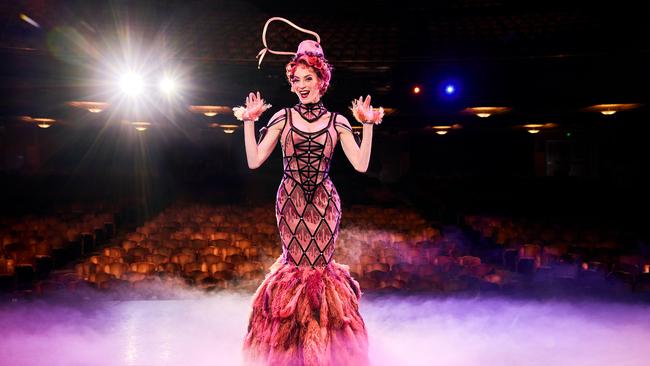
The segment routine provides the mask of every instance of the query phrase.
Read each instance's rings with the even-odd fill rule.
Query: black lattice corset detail
[[[289,112],[282,145],[283,151],[284,175],[277,194],[276,205],[276,216],[286,262],[301,266],[325,266],[331,261],[338,232],[341,213],[339,196],[330,179],[328,173],[335,144],[336,133],[333,122],[335,115],[331,115],[328,125],[317,132],[304,132],[293,126]]]
[[[313,191],[312,199],[308,200],[302,186],[289,176],[285,176],[278,190],[276,204],[276,216],[286,262],[301,266],[323,266],[328,264],[333,257],[335,242],[338,235],[341,214],[339,196],[329,177],[317,184]]]
[[[327,178],[329,170],[333,148],[332,139],[327,129],[314,133],[306,133],[292,128],[287,137],[289,143],[285,143],[285,152],[283,162],[285,175],[289,176],[301,185],[305,193],[307,200],[311,201],[314,192],[317,186]]]

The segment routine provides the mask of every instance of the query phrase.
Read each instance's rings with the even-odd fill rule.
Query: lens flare
[[[143,82],[142,78],[138,75],[134,73],[128,73],[121,77],[120,82],[120,87],[122,92],[130,96],[135,96],[139,94],[143,91]]]
[[[178,88],[177,84],[175,80],[168,77],[164,77],[160,82],[159,85],[159,89],[165,94],[170,95],[176,92]]]

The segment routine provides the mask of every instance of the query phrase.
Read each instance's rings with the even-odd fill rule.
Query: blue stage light
[[[455,77],[453,78],[447,78],[440,81],[437,88],[437,93],[440,99],[450,102],[460,98],[463,90],[462,81]]]
[[[447,84],[445,88],[445,92],[447,95],[451,95],[455,93],[456,91],[456,87],[452,84]]]

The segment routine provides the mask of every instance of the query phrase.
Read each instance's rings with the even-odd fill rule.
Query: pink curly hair
[[[291,85],[291,80],[295,73],[295,70],[300,66],[311,67],[314,71],[322,84],[320,88],[320,95],[324,95],[328,88],[330,83],[333,68],[323,56],[309,52],[305,53],[298,53],[286,66],[286,75],[289,82]]]

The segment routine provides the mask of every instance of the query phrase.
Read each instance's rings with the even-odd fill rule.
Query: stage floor
[[[506,365],[608,365],[627,366],[646,365],[650,356],[650,309],[647,305],[581,301],[576,302],[518,300],[501,298],[482,299],[371,295],[363,298],[362,311],[369,332],[371,360],[375,366],[392,365],[442,365],[447,366]],[[71,302],[36,300],[4,303],[0,305],[0,364],[6,365],[238,365],[241,361],[241,343],[247,324],[250,293],[191,294],[175,300],[110,301],[86,300]]]

